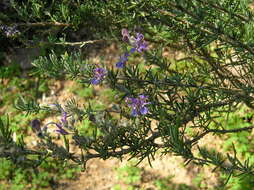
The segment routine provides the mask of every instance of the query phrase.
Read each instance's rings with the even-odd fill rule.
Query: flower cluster
[[[125,101],[126,102],[128,106],[132,108],[131,115],[135,117],[139,115],[144,115],[148,113],[148,108],[145,106],[148,104],[150,104],[150,102],[147,102],[148,98],[148,97],[142,94],[137,97],[138,98],[128,97],[126,98]]]
[[[123,68],[128,60],[128,58],[130,55],[130,54],[126,52],[123,56],[120,57],[120,61],[116,63],[116,67],[119,68]]]
[[[4,33],[7,37],[11,37],[14,36],[20,32],[17,30],[17,26],[16,25],[12,26],[1,25],[0,28]]]
[[[100,83],[104,78],[105,77],[107,72],[106,69],[98,67],[94,69],[93,72],[94,75],[92,79],[91,80],[91,84],[96,85]]]
[[[131,47],[130,52],[126,52],[121,56],[119,61],[116,63],[116,67],[119,68],[123,68],[128,60],[128,57],[135,52],[142,53],[142,52],[147,50],[148,48],[148,44],[144,39],[144,35],[138,32],[137,32],[135,37],[130,35],[128,30],[126,29],[122,29],[122,40],[127,43],[131,45]],[[134,116],[140,115],[144,115],[148,113],[148,108],[145,106],[151,102],[147,102],[148,97],[143,95],[139,95],[138,98],[129,98],[131,97],[126,98],[126,102],[132,109],[131,115]],[[107,71],[103,68],[98,67],[93,70],[93,77],[91,80],[91,84],[93,85],[97,85],[105,78]]]
[[[138,32],[136,33],[136,37],[132,36],[130,36],[128,30],[126,29],[122,29],[123,42],[124,41],[130,43],[131,47],[132,45],[132,50],[131,48],[130,52],[133,53],[136,51],[140,53],[141,53],[146,50],[148,49],[148,44],[144,39],[144,35]]]
[[[54,131],[62,135],[66,135],[70,134],[63,128],[65,127],[69,128],[67,118],[67,112],[65,112],[61,107],[62,114],[61,119],[59,123],[54,122],[50,122],[46,124],[43,128],[42,130],[41,128],[41,124],[40,120],[36,119],[32,120],[31,122],[31,126],[34,133],[36,133],[37,136],[42,137],[44,136],[47,131],[49,125],[55,125],[56,127],[56,129]],[[54,104],[53,104],[55,106],[59,106]]]
[[[125,42],[129,43],[132,47],[130,50],[130,54],[127,52],[122,56],[120,57],[120,61],[116,63],[116,67],[119,68],[123,68],[128,60],[128,58],[130,55],[131,54],[137,51],[138,53],[142,53],[142,52],[147,50],[148,48],[148,44],[144,39],[144,35],[138,32],[136,33],[136,37],[132,36],[130,36],[129,31],[126,29],[122,29],[122,40]]]

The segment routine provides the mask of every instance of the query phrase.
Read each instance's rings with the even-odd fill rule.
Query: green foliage
[[[142,172],[140,168],[135,166],[133,166],[133,162],[130,162],[126,164],[126,166],[119,168],[117,168],[117,170],[118,180],[121,181],[126,184],[128,188],[126,189],[131,190],[140,189],[138,184],[140,184],[141,180],[141,172]],[[114,190],[119,190],[121,189],[121,185],[116,185],[114,188]]]
[[[230,179],[226,188],[224,189],[233,190],[241,189],[252,190],[253,188],[254,182],[252,176],[247,176],[249,175],[245,176],[244,176],[233,178]],[[227,178],[228,177],[223,175],[221,176],[222,180],[226,180]]]
[[[6,121],[4,122],[0,117],[0,142],[1,144],[6,143],[11,143],[12,141],[12,132],[13,134],[12,130],[9,125],[9,119],[10,118],[6,117]]]
[[[39,155],[40,159],[44,159],[45,151],[53,157],[72,160],[80,164],[90,159],[99,157],[105,159],[112,157],[122,158],[124,154],[129,154],[131,158],[137,157],[140,162],[146,158],[150,161],[158,150],[162,150],[163,154],[171,153],[184,158],[186,164],[192,162],[198,165],[212,165],[218,170],[224,172],[229,176],[236,176],[253,175],[254,163],[252,157],[253,144],[249,138],[249,130],[253,128],[252,123],[243,121],[235,109],[240,109],[239,105],[245,105],[250,109],[254,109],[253,86],[254,71],[253,66],[254,49],[253,14],[250,8],[251,0],[208,0],[179,0],[163,1],[159,0],[101,1],[90,0],[86,1],[62,1],[58,0],[50,1],[30,0],[18,1],[12,0],[7,12],[1,11],[1,20],[9,25],[16,22],[19,33],[14,36],[7,35],[5,31],[1,30],[0,42],[11,47],[40,47],[41,55],[32,62],[36,69],[33,74],[39,81],[36,85],[28,80],[15,79],[13,84],[18,90],[11,93],[10,97],[4,94],[8,89],[1,92],[1,105],[10,103],[16,98],[19,90],[24,90],[23,95],[17,100],[15,105],[18,110],[26,111],[26,114],[56,111],[39,104],[36,99],[40,94],[48,90],[46,82],[42,82],[40,87],[40,78],[44,81],[51,77],[62,79],[66,78],[80,82],[84,87],[88,87],[94,74],[94,69],[98,66],[88,60],[89,55],[82,55],[90,50],[87,45],[102,42],[107,45],[115,39],[120,39],[120,30],[127,27],[135,32],[142,32],[149,43],[149,50],[142,54],[135,53],[123,69],[115,69],[110,65],[102,65],[109,72],[102,84],[107,88],[99,95],[91,88],[81,89],[73,87],[72,91],[87,101],[81,109],[74,101],[68,101],[66,107],[66,114],[69,120],[65,127],[71,131],[70,136],[76,137],[76,142],[85,153],[79,156],[69,152],[68,146],[68,138],[64,136],[65,146],[55,145],[50,134],[45,132],[41,137],[44,149],[39,152],[31,152]],[[141,94],[147,95],[149,103],[149,112],[139,117],[132,117],[124,99],[128,97],[136,97]],[[227,134],[223,152],[200,146],[199,140],[209,134],[219,135]],[[13,132],[21,132],[18,130],[27,124],[34,118],[33,114],[25,117],[17,112],[12,115],[14,123],[10,125]],[[129,177],[127,183],[132,185],[140,181],[140,170],[128,167],[124,169]],[[12,74],[20,73],[15,67],[9,66],[0,70],[1,78],[11,78]],[[19,150],[25,151],[25,146],[21,135],[17,143],[12,142],[4,145],[8,149],[9,144]],[[252,183],[247,176],[247,181],[239,186],[246,188]],[[79,120],[83,120],[83,126],[79,129],[75,129]],[[23,175],[17,175],[17,183],[23,183]],[[14,162],[20,161],[15,154],[10,156]],[[158,121],[158,125],[154,128],[150,127],[152,121]],[[199,175],[196,185],[203,189]],[[0,130],[10,139],[9,130]],[[38,180],[47,179],[48,174],[44,173]],[[160,181],[157,185],[163,189],[164,182]],[[126,51],[131,49],[125,44],[122,49]],[[8,51],[1,48],[0,56]],[[155,141],[160,138],[161,144]],[[251,113],[247,118],[252,117],[253,113]],[[1,90],[5,87],[2,83]]]
[[[26,148],[22,139],[31,136],[32,130],[30,123],[33,119],[35,115],[31,114],[27,115],[19,111],[14,108],[13,101],[17,98],[17,94],[25,95],[27,90],[32,94],[34,84],[32,81],[35,79],[23,79],[15,77],[11,77],[7,84],[0,84],[3,87],[0,93],[5,96],[2,98],[3,104],[3,109],[8,111],[8,117],[0,117],[0,146],[1,152],[0,157],[0,189],[20,190],[27,189],[44,189],[57,184],[62,179],[75,179],[80,171],[80,167],[50,158],[46,159],[39,164],[37,159],[36,164],[37,166],[33,168],[32,162],[27,168],[24,163],[30,159],[39,158],[36,156],[28,156],[20,152],[19,155],[10,156],[8,159],[4,158],[5,153],[9,154],[9,149],[13,149],[14,152],[23,150],[26,151]],[[47,93],[47,89],[48,83],[42,80],[39,85],[39,89],[43,85],[41,92]],[[35,118],[43,119],[47,116],[48,112],[40,112]],[[14,91],[18,93],[13,93]]]
[[[223,145],[225,149],[229,149],[232,145],[233,142],[235,146],[237,150],[237,151],[244,159],[251,158],[252,153],[248,151],[254,149],[254,145],[248,132],[244,131],[245,132],[237,133],[233,133],[228,135],[224,144]],[[234,113],[230,113],[227,117],[230,118],[226,121],[222,121],[222,125],[226,125],[228,127],[227,128],[231,129],[249,126],[252,122],[252,118],[254,113],[253,111],[243,106],[240,110]],[[254,160],[250,159],[253,161],[254,161]]]
[[[253,163],[252,153],[251,151],[254,147],[254,145],[252,139],[252,135],[251,135],[247,132],[242,132],[240,133],[236,133],[228,134],[224,141],[223,148],[227,150],[234,144],[235,148],[240,156],[242,161],[243,160],[248,159],[249,163]],[[225,121],[221,121],[223,125],[225,125],[230,129],[247,126],[251,124],[253,121],[252,122],[253,115],[253,111],[248,108],[244,106],[242,106],[239,110],[233,113],[231,113],[227,116],[229,119]],[[244,174],[237,177],[229,179],[227,189],[231,190],[242,189],[250,190],[253,189],[254,182],[252,176],[247,174],[244,175]],[[228,176],[222,174],[221,176],[222,180],[226,180]]]
[[[194,190],[196,189],[188,186],[189,185],[183,184],[173,184],[171,180],[171,177],[167,177],[169,178],[164,178],[155,180],[154,183],[157,189],[160,190],[166,190],[170,189],[175,190]]]
[[[155,186],[159,189],[157,190],[165,190],[169,188],[170,184],[170,178],[167,178],[163,179],[158,179],[154,182]]]
[[[49,90],[48,85],[48,81],[38,78],[23,78],[15,75],[10,78],[10,80],[6,79],[7,78],[2,79],[2,84],[1,82],[0,84],[0,88],[2,89],[0,92],[1,97],[0,98],[0,104],[7,105],[13,105],[13,101],[14,103],[19,97],[24,96],[32,98],[30,99],[36,98],[40,98],[43,93],[47,94]],[[7,84],[3,84],[4,79],[5,80]]]
[[[110,102],[108,103],[114,102],[115,98],[117,94],[117,92],[112,90],[113,89],[103,89],[100,94],[100,97],[104,99],[104,100]]]
[[[21,69],[19,65],[14,63],[13,63],[9,65],[4,67],[0,67],[0,78],[11,78],[15,76],[20,76],[21,72]]]
[[[92,125],[91,121],[87,120],[83,120],[82,122],[78,127],[79,134],[82,136],[92,136],[93,132],[91,125]]]
[[[74,166],[70,164],[64,164],[61,162],[50,159],[45,160],[41,165],[40,168],[35,170],[31,169],[22,169],[12,163],[11,161],[1,158],[0,171],[1,171],[0,182],[3,183],[4,181],[3,187],[6,189],[20,190],[29,188],[30,189],[44,189],[57,183],[61,179],[74,179],[77,177],[77,173],[80,172],[80,167]]]
[[[206,187],[206,185],[204,183],[204,176],[203,175],[205,174],[199,174],[194,178],[193,183],[194,185],[201,189]]]
[[[126,184],[133,185],[140,182],[141,178],[141,169],[137,167],[129,165],[127,165],[123,167],[118,169],[118,175],[119,179],[123,180]]]
[[[74,93],[74,94],[79,96],[77,97],[83,98],[87,99],[85,100],[92,99],[94,96],[94,89],[91,87],[89,87],[85,88],[85,86],[79,83],[76,83],[76,84],[69,87],[68,87],[70,92]]]

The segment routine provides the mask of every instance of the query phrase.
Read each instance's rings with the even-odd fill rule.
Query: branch
[[[26,26],[31,27],[35,26],[33,27],[42,26],[58,26],[63,27],[68,26],[72,26],[72,24],[65,23],[53,22],[38,22],[36,23],[17,23],[18,26]]]
[[[167,11],[161,10],[157,10],[164,15],[166,15],[171,17],[177,21],[190,26],[197,29],[198,30],[200,30],[211,35],[218,35],[218,37],[219,39],[228,43],[232,45],[233,47],[236,46],[240,47],[246,50],[253,55],[254,55],[254,51],[248,46],[239,41],[237,41],[231,36],[230,36],[217,28],[210,23],[206,23],[205,28],[204,28],[199,25],[194,24],[189,22],[185,20],[180,19],[175,15]],[[194,19],[198,21],[199,21],[199,17],[198,17],[182,7],[178,5],[176,5],[168,1],[168,4],[173,7],[190,16]],[[207,30],[209,29],[213,31],[211,31]],[[206,29],[207,27],[208,29]]]
[[[111,157],[115,157],[130,153],[131,152],[137,149],[138,149],[136,145],[135,147],[131,147],[117,151],[114,151],[107,153],[107,156]],[[139,147],[147,143],[152,142],[157,138],[160,137],[160,133],[158,132],[154,132],[150,137],[142,142]],[[101,154],[95,154],[89,153],[85,156],[86,160],[85,158],[86,161],[93,158],[100,158],[101,156]]]
[[[210,129],[202,133],[198,136],[191,140],[186,142],[186,144],[192,144],[199,140],[209,133],[219,133],[223,134],[228,133],[235,133],[239,132],[246,131],[250,130],[254,128],[254,126],[248,126],[250,127],[245,127],[237,129],[226,130]]]
[[[58,42],[53,44],[62,45],[66,45],[75,46],[79,46],[79,44],[81,48],[82,47],[86,45],[87,44],[92,44],[98,42],[102,42],[106,40],[87,40],[89,41],[75,42]]]

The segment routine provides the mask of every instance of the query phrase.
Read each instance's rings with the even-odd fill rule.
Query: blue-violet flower
[[[148,113],[148,108],[145,106],[148,104],[150,104],[150,102],[147,102],[148,98],[147,96],[140,94],[142,95],[140,95],[136,98],[131,97],[127,97],[125,100],[128,106],[132,108],[131,115],[135,117],[139,115],[144,115]]]
[[[131,53],[135,53],[133,52],[138,51],[139,53],[143,53],[142,52],[147,50],[148,48],[148,44],[145,40],[144,42],[144,35],[140,33],[136,33],[136,38],[134,37],[131,38],[130,42],[133,47],[130,51]]]
[[[7,37],[11,37],[14,36],[20,32],[17,30],[17,26],[16,25],[12,26],[1,25],[0,28],[5,34]]]
[[[128,60],[129,53],[128,55],[127,51],[123,56],[120,57],[120,61],[116,63],[116,67],[119,68],[123,68]]]
[[[33,119],[30,124],[32,128],[32,130],[35,134],[36,132],[36,135],[41,136],[42,135],[41,124],[40,120],[36,119]]]
[[[128,30],[126,29],[122,29],[122,40],[131,44],[132,48],[131,47],[130,53],[135,53],[133,52],[138,51],[139,53],[143,53],[142,52],[147,50],[148,48],[148,44],[144,39],[144,35],[138,32],[136,33],[136,37],[132,36],[130,36]]]
[[[61,124],[55,123],[55,124],[57,128],[58,129],[54,130],[62,135],[68,135],[69,133],[63,128],[63,124]]]
[[[94,76],[91,80],[91,84],[96,85],[100,83],[105,77],[107,72],[106,69],[102,68],[95,68],[94,71]]]
[[[56,126],[57,127],[54,131],[62,135],[67,135],[70,133],[63,128],[63,127],[67,127],[68,128],[67,114],[68,113],[63,110],[62,111],[62,116],[60,121],[62,121],[58,123],[54,122],[50,122],[46,124],[44,128],[48,129],[47,128],[49,124],[50,125],[52,124]]]

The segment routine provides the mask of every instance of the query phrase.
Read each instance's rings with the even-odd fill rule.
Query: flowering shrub
[[[219,122],[218,117],[231,113],[242,105],[247,106],[250,110],[254,108],[253,87],[254,72],[253,67],[253,42],[254,38],[253,27],[253,14],[247,1],[208,1],[198,0],[190,1],[184,0],[160,1],[134,1],[122,2],[118,8],[117,3],[101,3],[102,11],[95,11],[91,13],[98,21],[99,40],[83,42],[50,41],[55,45],[77,46],[81,48],[89,43],[95,43],[101,40],[106,34],[111,36],[103,40],[112,42],[111,38],[117,36],[120,40],[124,50],[120,60],[112,66],[96,65],[82,58],[81,54],[64,52],[61,56],[52,51],[48,56],[41,56],[32,62],[36,69],[35,74],[44,77],[65,77],[79,82],[88,86],[102,85],[106,88],[110,88],[117,92],[114,103],[105,108],[96,108],[90,104],[82,108],[75,100],[67,101],[65,105],[59,105],[57,110],[48,105],[40,105],[35,101],[19,98],[15,104],[18,109],[28,113],[41,111],[60,114],[61,118],[59,122],[51,122],[43,126],[36,119],[31,122],[32,128],[40,136],[38,151],[21,151],[25,161],[29,154],[35,154],[41,159],[49,155],[65,160],[71,160],[79,164],[85,164],[89,159],[96,158],[107,159],[111,157],[121,158],[127,154],[132,158],[137,158],[141,161],[147,158],[149,162],[159,150],[164,154],[172,153],[183,158],[186,164],[191,162],[198,165],[212,165],[229,176],[248,175],[253,175],[254,162],[250,159],[243,160],[237,156],[237,151],[233,144],[230,151],[226,153],[219,150],[214,151],[199,143],[202,138],[209,134],[217,135],[246,132],[253,129],[253,125],[228,129]],[[76,126],[79,120],[89,119],[91,123],[92,136],[81,134]],[[2,138],[9,142],[10,131],[2,124]],[[63,140],[63,145],[55,144],[53,136],[55,132],[59,133]],[[69,145],[71,140],[80,149],[80,153],[70,152]],[[103,23],[101,19],[107,14],[112,16]],[[15,161],[15,156],[4,153],[3,155]],[[47,130],[50,124],[54,127],[54,132]],[[95,6],[93,1],[88,1],[88,5]],[[125,28],[127,24],[132,31],[130,32]],[[97,22],[91,30],[96,31]],[[85,4],[81,12],[88,9]],[[85,24],[92,22],[86,19]]]

